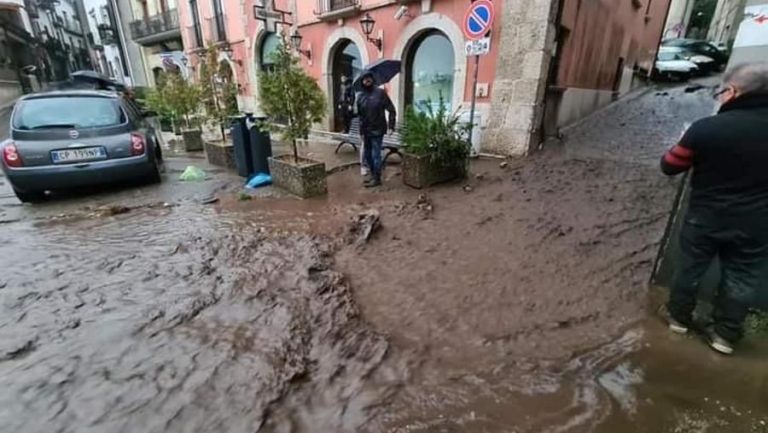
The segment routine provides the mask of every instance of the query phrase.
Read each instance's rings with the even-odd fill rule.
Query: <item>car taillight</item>
[[[146,142],[144,136],[138,133],[131,133],[131,155],[136,156],[145,154]]]
[[[14,143],[7,143],[3,148],[3,158],[7,166],[12,167],[20,167],[23,165],[23,161],[18,153],[18,149]]]

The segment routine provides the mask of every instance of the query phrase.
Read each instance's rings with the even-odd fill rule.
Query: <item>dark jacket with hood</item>
[[[357,106],[361,133],[366,136],[382,136],[386,134],[388,129],[394,131],[396,124],[396,111],[394,106],[387,94],[384,90],[374,85],[370,88],[364,88],[357,96]],[[387,120],[386,112],[390,113]]]
[[[677,144],[666,153],[661,162],[662,170],[665,174],[674,175],[693,168],[689,214],[705,219],[721,220],[727,218],[754,220],[768,224],[768,94],[746,94],[724,104],[716,115],[699,120],[692,125]]]

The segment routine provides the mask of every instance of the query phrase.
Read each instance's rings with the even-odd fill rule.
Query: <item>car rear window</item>
[[[14,112],[13,127],[20,130],[28,130],[54,128],[97,128],[113,126],[123,124],[126,120],[125,114],[116,101],[110,98],[81,96],[38,98],[21,101]]]

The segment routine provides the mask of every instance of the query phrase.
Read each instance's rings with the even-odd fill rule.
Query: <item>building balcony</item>
[[[178,14],[176,9],[173,9],[147,18],[142,20],[137,20],[130,23],[130,28],[132,37],[135,42],[141,45],[153,45],[171,39],[179,39],[181,36]]]
[[[226,27],[226,17],[222,14],[218,14],[206,19],[208,25],[209,33],[207,36],[207,41],[215,44],[219,44],[227,42]]]
[[[356,15],[358,14],[361,8],[360,0],[317,0],[315,15],[321,20],[327,20],[329,21]]]

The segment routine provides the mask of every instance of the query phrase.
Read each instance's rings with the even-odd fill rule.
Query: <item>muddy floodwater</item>
[[[655,166],[616,158],[615,146],[635,140],[648,160],[655,158],[660,143],[678,132],[686,102],[698,108],[701,101],[678,90],[661,106],[652,95],[600,124],[628,123],[625,134],[592,149],[564,150],[556,146],[526,161],[475,160],[468,181],[419,192],[401,186],[397,165],[387,170],[384,189],[364,192],[355,169],[330,175],[328,198],[303,201],[272,196],[240,201],[236,189],[212,180],[178,189],[172,184],[84,197],[64,198],[39,206],[21,206],[5,197],[0,207],[0,432],[249,433],[445,432],[500,433],[768,433],[768,344],[765,337],[749,336],[732,359],[715,355],[696,337],[670,335],[654,313],[665,293],[648,285],[678,183],[660,175]],[[641,136],[646,119],[672,133]],[[589,141],[584,131],[573,139]],[[217,204],[203,199],[217,195]]]
[[[69,215],[34,217],[8,224],[0,235],[2,264],[0,334],[0,430],[6,432],[344,432],[364,431],[441,432],[632,432],[767,431],[765,347],[751,339],[743,356],[733,361],[715,357],[695,339],[670,337],[648,314],[649,295],[642,278],[597,268],[572,276],[567,242],[584,242],[574,233],[592,233],[590,226],[559,227],[557,213],[511,233],[507,222],[492,228],[479,215],[500,219],[502,211],[522,218],[540,207],[498,197],[500,187],[512,194],[521,177],[533,179],[529,192],[536,196],[575,193],[538,191],[556,169],[602,175],[605,165],[544,165],[520,173],[499,170],[495,162],[477,166],[481,175],[471,188],[445,187],[427,198],[409,190],[353,195],[350,200],[302,202],[278,199],[241,202],[229,199],[214,206],[187,203],[82,211]],[[652,252],[632,231],[611,225],[612,249],[640,249],[628,261],[646,272]],[[351,217],[370,208],[379,210],[382,226],[366,243],[349,236]],[[429,226],[457,227],[456,233],[421,239],[410,231]],[[470,224],[483,249],[468,241],[460,252],[452,244]],[[462,214],[455,203],[468,193],[485,206]],[[358,182],[354,173],[337,174],[330,186],[338,191]],[[539,236],[552,243],[551,248],[511,254]],[[588,285],[590,273],[631,289]],[[531,276],[560,267],[565,274],[548,276],[546,289]],[[611,210],[635,206],[619,195],[604,204]],[[634,223],[642,228],[657,220],[652,208]],[[589,244],[579,255],[599,263],[591,249],[603,247]],[[412,247],[388,251],[412,235]],[[493,269],[510,259],[511,270]],[[605,211],[595,201],[588,212]],[[527,255],[552,261],[523,260]]]

